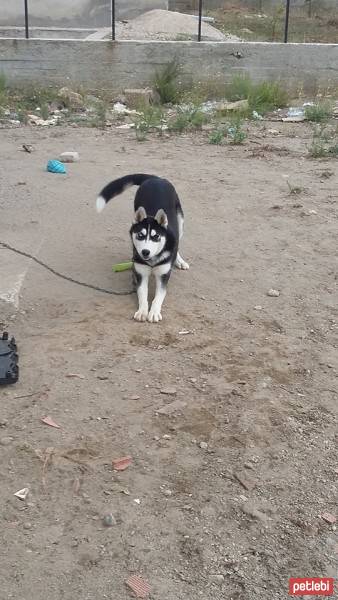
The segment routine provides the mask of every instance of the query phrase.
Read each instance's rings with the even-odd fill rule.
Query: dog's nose
[[[150,254],[150,250],[146,249],[142,250],[142,255],[144,258],[148,258]]]

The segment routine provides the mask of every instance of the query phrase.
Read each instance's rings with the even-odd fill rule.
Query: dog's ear
[[[159,209],[156,214],[155,217],[155,219],[162,227],[167,228],[168,224],[168,219],[166,214],[164,210],[163,209]]]
[[[146,219],[147,215],[145,209],[141,205],[135,213],[134,219],[134,223],[138,223]]]

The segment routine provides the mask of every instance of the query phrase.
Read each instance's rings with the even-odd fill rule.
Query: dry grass
[[[216,18],[215,26],[221,30],[239,36],[242,40],[253,41],[272,41],[279,42],[283,41],[285,17],[285,7],[283,2],[273,8],[266,7],[263,2],[258,1],[256,9],[234,4],[226,4],[224,8],[216,11],[211,11],[207,13]],[[323,9],[308,2],[306,6],[291,8],[289,23],[289,42],[310,43],[337,43],[337,27],[338,19],[335,10]]]

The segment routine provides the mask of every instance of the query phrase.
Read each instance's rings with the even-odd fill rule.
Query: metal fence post
[[[111,17],[112,35],[112,40],[115,41],[115,0],[111,0]]]
[[[199,6],[198,25],[198,41],[201,41],[201,37],[202,21],[203,4],[203,0],[199,0]]]
[[[290,4],[290,0],[286,0],[286,5],[285,20],[284,39],[284,43],[287,43],[288,41],[288,36],[289,18]]]
[[[29,27],[28,8],[28,0],[24,0],[25,19],[25,35],[26,39],[29,39]]]

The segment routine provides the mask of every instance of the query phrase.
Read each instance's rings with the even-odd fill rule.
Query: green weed
[[[163,111],[161,107],[150,106],[145,108],[140,114],[135,116],[134,122],[136,137],[138,141],[145,141],[148,133],[155,130],[156,130],[162,135],[164,123],[164,115]]]
[[[169,121],[168,126],[169,130],[174,132],[181,133],[187,130],[200,129],[204,123],[206,123],[209,117],[199,108],[201,107],[191,104],[190,105],[180,106],[178,108],[175,116]]]
[[[231,122],[229,127],[227,128],[227,132],[229,139],[230,143],[234,145],[239,145],[243,143],[247,137],[246,133],[243,129],[243,120],[237,115]]]
[[[224,127],[218,127],[210,133],[209,140],[208,140],[210,144],[217,145],[221,145],[224,143],[224,139],[226,135],[226,131]]]
[[[332,106],[328,102],[319,103],[314,105],[307,106],[305,109],[305,116],[307,120],[312,122],[321,123],[327,121],[332,115]]]
[[[180,71],[180,66],[176,58],[162,68],[162,70],[155,73],[153,84],[155,90],[159,95],[161,103],[166,104],[170,103],[174,104],[178,102],[180,94],[178,82],[178,78]]]
[[[45,103],[41,105],[41,107],[40,114],[42,119],[47,120],[49,117],[50,116],[49,111],[48,104]]]
[[[263,82],[255,85],[248,76],[239,76],[234,77],[226,89],[225,96],[230,101],[235,101],[247,99],[249,104],[249,115],[254,111],[260,114],[263,114],[273,109],[285,107],[288,102],[288,95],[278,82]]]
[[[312,142],[308,150],[310,157],[315,158],[334,157],[338,156],[338,141],[334,132],[330,128],[326,128],[324,124],[314,128]]]

